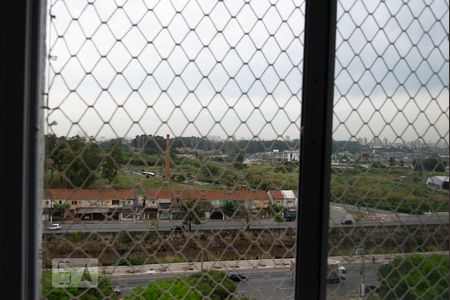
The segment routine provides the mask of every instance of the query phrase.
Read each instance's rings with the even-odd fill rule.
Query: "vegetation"
[[[204,207],[210,204],[203,201],[196,201],[189,199],[187,200],[183,200],[180,204],[179,206],[182,213],[183,219],[183,223],[188,226],[188,231],[192,230],[192,224],[200,224],[200,221],[204,216],[205,211],[210,210],[210,208]]]
[[[420,171],[430,171],[443,172],[445,171],[445,167],[447,164],[445,161],[436,157],[429,157],[422,160],[414,160],[413,162],[413,166],[415,170]]]
[[[228,217],[231,217],[236,209],[234,203],[231,201],[229,200],[225,202],[223,209],[224,214]]]
[[[99,276],[98,282],[98,286],[95,288],[76,288],[72,287],[64,288],[54,288],[52,285],[52,272],[49,270],[44,270],[42,280],[42,292],[43,298],[50,300],[67,300],[76,298],[82,300],[91,300],[108,298],[111,299],[119,299],[119,295],[115,294],[113,291],[113,285],[111,280],[103,276]]]
[[[145,260],[145,264],[153,264],[173,262],[199,262],[201,257],[200,252],[204,250],[204,261],[249,259],[294,257],[295,249],[295,228],[276,230],[256,230],[252,229],[244,231],[228,230],[226,228],[213,234],[193,230],[182,232],[164,231],[132,232],[128,233],[130,237],[121,242],[122,234],[112,233],[84,234],[82,240],[74,241],[57,234],[47,233],[43,234],[42,259],[44,267],[52,267],[52,258],[63,257],[86,257],[97,257],[101,266],[116,265],[130,265]],[[364,244],[367,255],[378,254],[444,251],[448,250],[448,228],[444,226],[429,227],[423,226],[415,227],[402,226],[398,227],[387,227],[381,231],[379,227],[367,228],[349,227],[347,231],[338,227],[330,228],[329,239],[330,256],[353,255],[355,245]],[[432,229],[433,238],[429,237]],[[253,242],[258,238],[258,243]]]
[[[47,170],[46,187],[53,188],[102,188],[109,187],[117,189],[135,187],[146,189],[164,188],[179,189],[195,188],[202,189],[230,189],[235,188],[267,190],[276,189],[296,189],[298,185],[298,164],[289,162],[274,164],[267,163],[251,165],[245,165],[241,163],[245,153],[252,153],[274,148],[284,149],[279,142],[273,141],[270,145],[263,141],[255,144],[247,142],[241,145],[241,141],[233,142],[215,142],[193,137],[178,138],[171,141],[171,181],[167,182],[163,176],[165,161],[165,138],[155,136],[138,136],[130,142],[119,139],[102,142],[83,139],[77,136],[69,138],[46,135],[46,166]],[[413,162],[414,169],[402,168],[402,161],[396,162],[395,157],[389,157],[388,168],[379,162],[371,162],[371,168],[366,169],[358,166],[348,169],[336,169],[332,171],[331,192],[331,201],[365,207],[370,207],[405,213],[422,214],[431,211],[446,211],[448,206],[446,195],[427,188],[425,182],[427,177],[442,174],[447,163],[436,157],[429,157]],[[334,141],[333,148],[361,154],[361,159],[370,163],[370,154],[364,152],[360,145],[353,143],[343,143]],[[216,157],[199,152],[194,152],[195,156],[188,158],[177,158],[175,153],[182,148],[191,150],[200,149],[204,151],[220,151],[227,153],[226,157]],[[144,176],[137,171],[153,171],[157,176]],[[243,147],[237,148],[231,146],[236,143]],[[289,146],[297,146],[296,142],[292,141]],[[400,181],[400,177],[407,178]]]
[[[354,169],[338,170],[333,170],[331,181],[331,201],[341,203],[351,204],[356,206],[369,207],[405,213],[422,214],[431,211],[447,211],[448,203],[448,196],[442,193],[433,191],[426,187],[425,181],[427,177],[437,175],[440,173],[423,171],[415,171],[399,167],[384,169],[373,168],[367,169],[359,168],[355,167]]]
[[[427,256],[419,255],[404,257],[398,257],[392,262],[380,268],[378,272],[378,277],[381,284],[378,293],[381,299],[396,299],[400,297],[403,299],[415,299],[430,300],[449,299],[448,270],[448,256],[438,255]]]
[[[193,300],[206,298],[215,300],[228,299],[236,299],[233,295],[236,289],[236,284],[228,278],[225,272],[212,270],[198,273],[188,276],[182,276],[178,278],[168,279],[158,279],[149,283],[146,287],[138,287],[133,289],[132,295],[125,297],[126,300],[157,299],[165,300],[174,299],[189,299]]]
[[[295,139],[291,141],[275,140],[241,140],[213,141],[205,138],[193,137],[179,137],[171,141],[173,149],[184,147],[184,148],[199,149],[203,151],[215,151],[220,150],[227,153],[231,153],[237,157],[244,151],[247,153],[254,153],[267,151],[267,149],[279,149],[280,151],[292,149],[299,147],[299,140]],[[165,137],[148,135],[141,135],[136,137],[131,141],[131,145],[137,149],[142,149],[145,153],[152,154],[161,153],[161,149],[165,149]],[[230,161],[236,160],[235,158]]]
[[[83,233],[80,231],[73,231],[75,232],[68,233],[68,239],[73,242],[78,242],[82,241],[83,237]]]
[[[119,147],[115,144],[111,145],[111,147],[110,145],[105,154],[104,160],[103,160],[101,169],[102,177],[106,179],[111,183],[114,181],[117,176],[118,171],[121,167],[123,162],[123,155]]]

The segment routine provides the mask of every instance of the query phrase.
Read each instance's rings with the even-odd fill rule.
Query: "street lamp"
[[[358,248],[360,249],[357,249],[355,254],[361,256],[361,260],[360,277],[360,283],[361,281],[360,288],[360,295],[361,297],[365,297],[365,288],[366,284],[365,279],[365,268],[364,270],[365,264],[365,253],[363,248]]]

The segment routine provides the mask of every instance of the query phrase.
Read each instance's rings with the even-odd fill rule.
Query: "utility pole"
[[[170,136],[171,135],[167,134],[166,139],[165,159],[165,176],[166,182],[170,182]]]
[[[203,272],[203,268],[204,254],[204,250],[202,246],[201,253],[201,272]]]
[[[364,248],[360,248],[356,250],[356,255],[360,255],[361,257],[360,279],[360,297],[363,298],[365,297],[365,288],[366,284],[365,279],[365,257]]]

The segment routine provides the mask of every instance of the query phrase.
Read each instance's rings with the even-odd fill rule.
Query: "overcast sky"
[[[60,135],[92,135],[98,138],[131,137],[140,134],[187,136],[209,136],[271,139],[282,137],[298,138],[300,121],[304,17],[302,1],[253,1],[125,1],[115,4],[111,1],[51,1],[47,41],[49,55],[47,80],[48,100],[47,130]],[[339,140],[378,136],[399,142],[422,138],[433,143],[443,138],[448,145],[449,93],[448,2],[435,0],[430,7],[424,7],[423,1],[387,1],[381,4],[376,1],[340,1],[338,9],[338,27],[336,51],[336,78],[334,120],[334,138]]]

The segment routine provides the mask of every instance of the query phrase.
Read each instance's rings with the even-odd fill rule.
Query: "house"
[[[123,215],[122,208],[126,208],[134,211],[138,203],[137,191],[125,189],[121,190],[107,189],[47,189],[44,191],[42,207],[53,210],[58,209],[64,211],[64,218],[84,220],[94,220],[117,219],[121,219]]]
[[[269,190],[268,192],[267,190],[267,195],[271,204],[276,204],[281,205],[286,208],[289,209],[295,209],[298,205],[298,198],[295,193],[291,190]]]
[[[160,220],[177,219],[183,219],[187,209],[194,207],[197,212],[201,214],[207,219],[225,219],[223,209],[227,202],[231,201],[236,211],[244,211],[267,208],[269,202],[265,191],[239,190],[228,191],[220,190],[206,190],[188,189],[180,191],[160,190],[146,190],[145,208],[153,208]]]
[[[162,220],[167,220],[172,218],[171,215],[172,209],[171,211],[172,201],[172,194],[170,190],[145,190],[145,197],[144,214],[143,218],[146,219],[154,218]]]
[[[224,209],[228,202],[232,203],[232,213],[234,217],[242,217],[247,216],[249,212],[256,213],[266,211],[270,204],[268,194],[264,191],[259,191],[239,189],[229,191],[223,190],[199,190],[195,189],[177,190],[146,190],[144,195],[138,195],[134,189],[127,190],[97,189],[74,190],[66,189],[49,189],[44,191],[43,204],[43,213],[46,220],[57,220],[69,219],[86,221],[91,220],[121,220],[125,221],[148,220],[180,220],[185,218],[186,212],[194,210],[201,218],[212,219],[226,219]],[[290,191],[273,191],[280,193],[282,201],[287,208],[291,202],[295,204],[295,195]]]
[[[427,187],[428,187],[435,190],[442,191],[448,191],[449,189],[449,177],[447,176],[433,176],[428,178],[427,177],[426,183]]]

